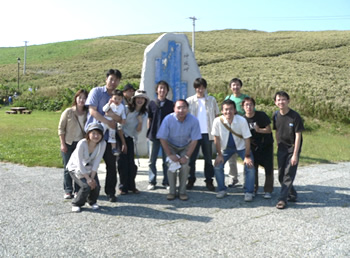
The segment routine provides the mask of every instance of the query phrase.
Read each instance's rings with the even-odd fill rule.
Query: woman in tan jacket
[[[59,122],[58,129],[58,133],[60,140],[60,145],[61,153],[63,161],[64,169],[64,178],[63,182],[65,194],[64,195],[64,199],[71,199],[73,196],[73,182],[71,177],[66,167],[67,164],[79,140],[83,139],[85,135],[84,128],[87,116],[87,109],[85,104],[88,94],[86,90],[81,89],[75,94],[73,103],[71,107],[66,109],[62,114]],[[74,190],[75,194],[79,190],[77,185],[75,185]]]

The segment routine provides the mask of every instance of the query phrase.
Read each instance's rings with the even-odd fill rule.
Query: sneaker
[[[112,150],[112,154],[115,156],[119,156],[120,155],[120,151],[116,148],[113,148]]]
[[[167,184],[163,184],[163,186],[164,186],[166,190],[170,190],[170,186]]]
[[[239,180],[237,179],[233,179],[231,184],[230,184],[227,186],[233,188],[234,187],[238,184]]]
[[[216,196],[216,198],[220,199],[224,198],[227,194],[227,192],[223,190],[224,191],[219,191]]]
[[[271,193],[267,192],[266,191],[263,197],[265,199],[271,199],[272,197]]]
[[[151,184],[149,184],[147,188],[147,190],[155,190],[155,185]]]
[[[187,194],[180,194],[179,197],[180,200],[184,201],[188,200],[188,198]]]
[[[93,204],[89,206],[93,209],[91,210],[95,210],[99,209],[99,207],[96,203]]]
[[[245,193],[244,197],[244,201],[249,202],[253,201],[253,194],[251,193]]]
[[[72,212],[81,212],[81,208],[78,206],[72,206]]]
[[[72,199],[72,194],[70,193],[65,193],[64,195],[64,199]]]
[[[167,194],[167,200],[174,200],[175,199],[175,195],[173,194]]]
[[[78,194],[78,192],[75,192],[74,194],[74,198],[76,198]]]

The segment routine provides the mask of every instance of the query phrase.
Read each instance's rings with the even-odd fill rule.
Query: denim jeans
[[[97,173],[94,179],[96,182],[97,186],[92,190],[91,189],[87,182],[85,178],[80,179],[76,177],[74,172],[70,171],[69,173],[74,180],[79,186],[80,188],[77,194],[76,198],[73,199],[72,204],[74,206],[79,206],[79,207],[83,206],[87,202],[91,205],[95,204],[96,203],[99,196],[100,190],[100,185]]]
[[[66,143],[67,148],[67,152],[61,152],[63,163],[64,168],[63,185],[65,193],[73,194],[73,181],[70,175],[68,169],[67,171],[66,166],[72,154],[75,149],[78,142],[73,142],[71,145],[67,144]],[[74,192],[78,192],[79,191],[79,187],[75,182],[74,187]]]
[[[156,185],[157,181],[157,173],[156,164],[158,156],[159,151],[161,147],[161,144],[159,139],[154,139],[156,140],[149,140],[150,155],[149,160],[149,183],[155,185]],[[169,185],[168,180],[167,173],[168,167],[166,161],[166,155],[162,148],[162,157],[163,165],[162,163],[163,169],[163,179],[162,184],[165,185]]]
[[[193,181],[194,182],[196,178],[195,175],[196,170],[195,165],[196,160],[199,152],[199,149],[201,146],[204,159],[205,160],[204,173],[206,179],[205,182],[211,182],[214,175],[214,171],[212,161],[212,145],[213,141],[209,140],[209,138],[208,134],[202,134],[202,139],[198,140],[197,144],[190,158],[189,164],[190,168],[189,177],[189,181]]]
[[[224,150],[223,154],[224,162],[214,167],[215,175],[218,187],[218,191],[223,191],[227,189],[225,182],[224,166],[227,160],[235,153],[237,153],[239,157],[243,160],[244,160],[245,156],[245,149],[241,150],[231,149],[233,148],[228,148]],[[254,192],[255,174],[255,168],[253,167],[250,168],[246,165],[244,165],[245,185],[245,192],[252,193]],[[254,162],[252,153],[250,153],[252,161]]]

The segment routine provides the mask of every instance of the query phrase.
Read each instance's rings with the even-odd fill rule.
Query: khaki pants
[[[233,178],[233,180],[238,180],[238,173],[237,162],[237,158],[238,156],[236,152],[234,155],[233,154],[229,160],[228,159],[230,169],[229,172],[229,177]]]

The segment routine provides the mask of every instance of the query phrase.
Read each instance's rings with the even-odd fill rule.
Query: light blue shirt
[[[96,107],[98,112],[102,115],[104,116],[105,112],[103,111],[103,107],[107,104],[111,96],[109,95],[107,91],[106,86],[101,86],[103,87],[96,87],[92,89],[88,95],[88,97],[85,104],[87,106],[92,106]],[[90,123],[99,122],[97,123],[101,122],[97,120],[88,112],[87,116],[87,120],[85,126],[85,131]],[[108,139],[108,131],[107,133],[106,131],[104,139]]]
[[[188,145],[192,141],[201,139],[201,133],[199,124],[198,119],[194,116],[188,113],[184,121],[182,122],[178,120],[175,113],[171,113],[165,117],[161,124],[160,128],[157,134],[157,138],[167,140],[171,144],[177,147],[183,147]]]

